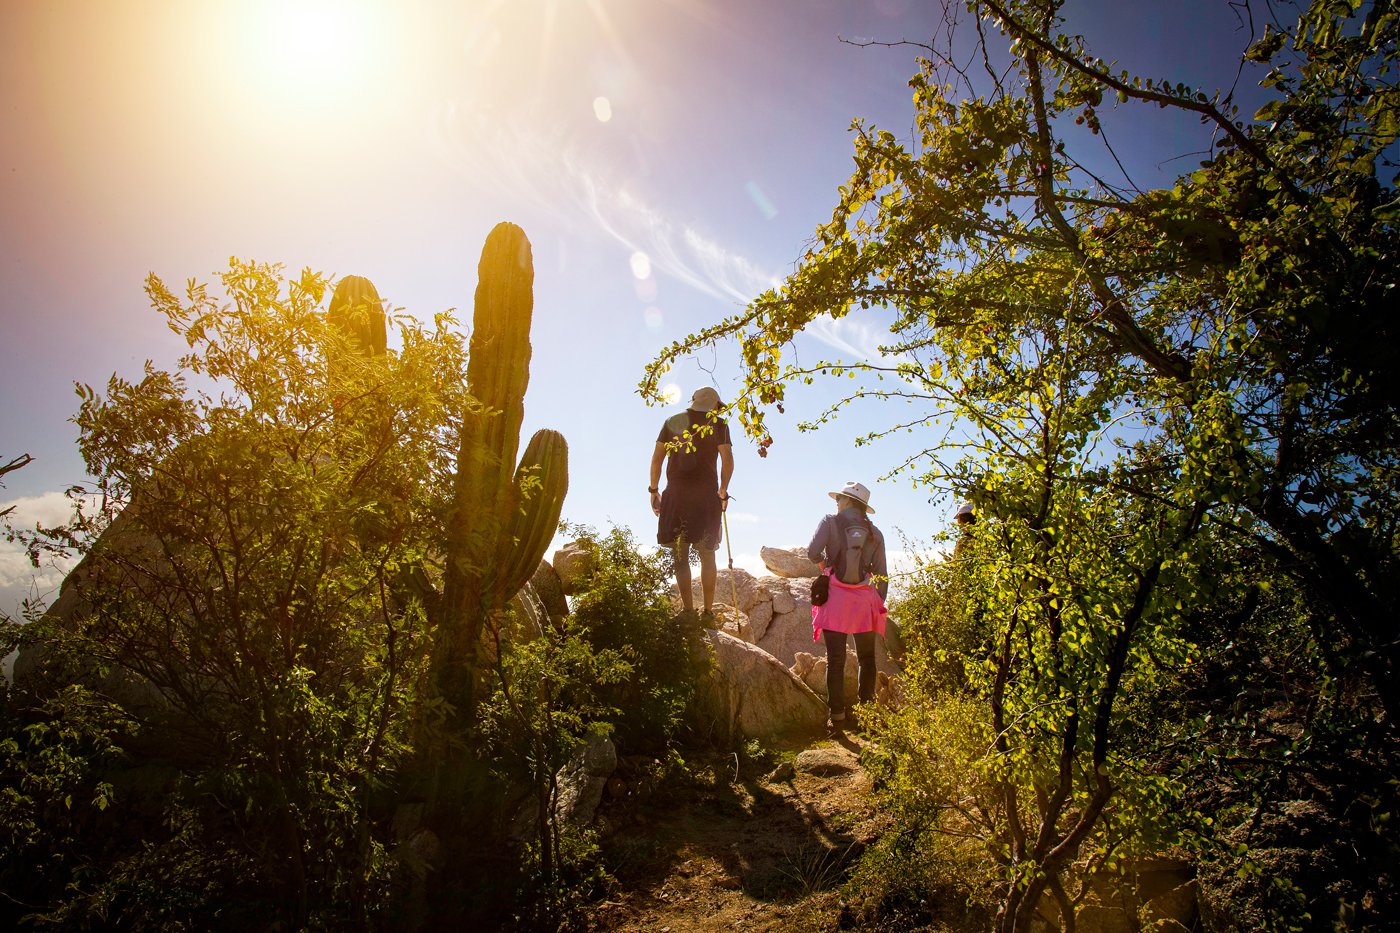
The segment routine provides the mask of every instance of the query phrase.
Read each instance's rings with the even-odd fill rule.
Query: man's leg
[[[693,602],[691,569],[689,559],[690,546],[684,538],[678,538],[673,548],[673,560],[676,579],[685,612],[693,612]]]
[[[713,609],[717,575],[716,551],[701,546],[698,548],[701,568],[701,580],[704,611],[709,614]]]

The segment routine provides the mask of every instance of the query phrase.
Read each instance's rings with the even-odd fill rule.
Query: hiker
[[[692,544],[699,553],[704,620],[713,622],[713,605],[717,574],[716,552],[721,542],[722,514],[728,503],[727,487],[734,469],[729,428],[724,420],[711,414],[723,404],[716,389],[706,386],[696,390],[687,410],[666,420],[658,436],[650,466],[649,491],[653,513],[658,516],[658,544],[673,549],[675,574],[686,614],[694,613],[689,552]],[[666,487],[663,493],[659,489],[663,460],[666,465]],[[680,446],[671,446],[681,437]]]
[[[808,558],[821,564],[827,583],[818,580],[818,589],[826,587],[826,601],[813,607],[813,637],[825,642],[827,657],[827,692],[832,730],[843,731],[854,716],[854,709],[846,710],[844,673],[847,634],[854,638],[858,664],[858,703],[870,703],[874,698],[876,686],[875,637],[885,633],[887,611],[884,602],[888,587],[885,545],[882,533],[870,521],[869,490],[862,483],[848,481],[841,490],[827,493],[837,502],[837,512],[823,517],[807,548]]]
[[[956,512],[955,520],[960,533],[953,552],[953,560],[959,560],[963,558],[963,554],[973,533],[973,526],[977,520],[974,505],[970,502],[964,502]]]

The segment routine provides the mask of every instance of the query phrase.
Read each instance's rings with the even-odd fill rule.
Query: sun
[[[239,53],[241,77],[248,82],[248,90],[263,100],[298,106],[326,106],[341,102],[348,104],[384,71],[388,56],[388,36],[393,6],[368,0],[259,0],[241,7]]]

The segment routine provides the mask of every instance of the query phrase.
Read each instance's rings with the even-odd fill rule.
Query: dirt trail
[[[858,760],[861,739],[844,736],[816,744],[760,776],[743,774],[739,763],[711,762],[713,782],[697,785],[693,795],[642,800],[623,798],[607,803],[599,815],[616,829],[604,842],[619,888],[610,900],[595,906],[589,921],[599,931],[704,931],[813,929],[824,913],[828,930],[844,868],[881,832],[881,821],[871,804],[871,782]]]

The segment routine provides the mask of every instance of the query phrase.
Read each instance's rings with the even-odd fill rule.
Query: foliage
[[[607,733],[606,721],[620,712],[605,701],[613,686],[625,682],[633,670],[616,650],[595,650],[584,637],[575,618],[567,617],[559,629],[548,629],[536,638],[502,643],[491,700],[482,710],[487,751],[509,784],[531,788],[534,819],[531,847],[527,856],[528,876],[539,898],[533,909],[549,912],[566,907],[566,892],[575,891],[581,879],[593,877],[579,867],[594,860],[594,847],[582,844],[579,827],[568,824],[561,810],[559,774],[572,755],[580,749],[590,731]]]
[[[573,602],[573,614],[588,640],[596,649],[615,651],[633,667],[632,676],[605,689],[600,700],[624,712],[615,725],[616,742],[629,754],[661,754],[682,736],[686,713],[712,661],[698,625],[672,611],[668,590],[674,566],[666,552],[641,553],[628,529],[615,528],[603,537],[586,528],[575,528],[580,540],[591,555]]]
[[[1400,14],[1388,4],[1313,2],[1286,32],[1271,25],[1242,56],[1272,97],[1250,121],[1236,111],[1232,96],[1112,69],[1061,19],[1057,0],[969,0],[970,24],[952,2],[912,81],[915,126],[910,141],[857,120],[854,173],[794,274],[739,314],[669,348],[647,369],[644,392],[684,353],[737,338],[746,386],[734,403],[749,434],[769,441],[765,417],[791,387],[834,376],[861,379],[807,428],[822,428],[843,408],[883,399],[910,403],[912,414],[869,432],[861,442],[915,432],[914,452],[895,461],[919,483],[973,499],[991,521],[981,528],[958,644],[992,636],[987,651],[961,662],[969,691],[984,703],[992,750],[973,770],[995,800],[984,834],[1006,871],[1000,926],[1023,929],[1044,886],[1068,909],[1054,874],[1076,859],[1105,865],[1121,847],[1172,844],[1190,827],[1172,822],[1184,787],[1162,738],[1162,699],[1200,657],[1191,621],[1244,598],[1252,585],[1298,586],[1301,622],[1326,673],[1307,682],[1308,695],[1355,712],[1324,720],[1334,737],[1377,716],[1392,735],[1400,706],[1395,517],[1399,501],[1392,295],[1396,279],[1394,182],[1378,174],[1393,163],[1397,130],[1394,68]],[[1162,113],[1199,118],[1205,161],[1165,190],[1140,189],[1108,141],[1120,120],[1147,121]],[[822,316],[859,315],[889,329],[890,340],[875,359],[802,362],[790,350],[797,333]],[[949,657],[927,666],[925,688],[952,689],[959,672]],[[1289,712],[1310,731],[1320,724],[1306,699]],[[1256,576],[1240,573],[1237,554],[1266,564]],[[1181,735],[1204,711],[1175,709]]]
[[[308,271],[288,282],[278,268],[234,261],[221,277],[227,304],[193,281],[181,300],[153,275],[146,285],[153,304],[190,347],[176,375],[148,366],[136,383],[113,376],[105,395],[81,386],[80,442],[101,508],[80,518],[56,544],[97,539],[69,579],[56,612],[25,630],[37,678],[78,678],[119,702],[141,724],[139,756],[176,765],[163,833],[153,834],[122,864],[218,868],[203,886],[205,901],[244,891],[290,923],[363,921],[385,895],[387,835],[371,804],[404,764],[412,741],[412,708],[425,665],[425,622],[418,602],[401,598],[397,580],[442,540],[442,500],[456,425],[467,404],[462,387],[463,347],[449,316],[428,327],[397,319],[401,350],[386,357],[366,357],[324,319],[325,279]],[[161,890],[128,886],[120,902],[89,899],[87,909],[139,917]],[[185,879],[173,876],[164,890],[180,890]]]
[[[24,915],[48,907],[75,878],[85,873],[98,854],[93,847],[94,829],[112,823],[106,812],[118,795],[104,772],[124,757],[120,744],[129,733],[130,723],[120,711],[79,685],[68,687],[27,712],[10,684],[0,685],[0,769],[7,777],[0,791],[0,889],[4,894],[0,917],[9,919],[8,927],[17,926]],[[1,651],[13,644],[14,628],[8,625]]]

